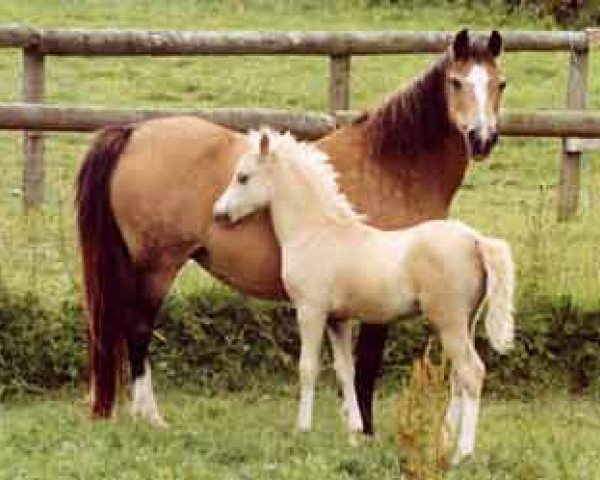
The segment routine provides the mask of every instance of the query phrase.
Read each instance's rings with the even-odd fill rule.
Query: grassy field
[[[0,409],[0,479],[144,479],[399,479],[401,460],[395,442],[395,395],[389,392],[378,403],[379,436],[357,448],[350,447],[337,408],[337,401],[332,389],[320,387],[317,395],[314,430],[307,434],[294,433],[295,391],[281,387],[263,388],[250,392],[209,397],[169,390],[159,390],[159,397],[170,428],[164,431],[154,430],[123,412],[116,423],[89,423],[85,402],[73,399],[71,394],[44,401],[15,403]],[[450,471],[445,478],[449,480],[486,480],[490,479],[531,480],[596,480],[600,467],[599,404],[558,395],[529,402],[484,400],[475,458]]]
[[[172,429],[157,433],[123,415],[118,424],[89,424],[84,404],[71,392],[0,404],[0,478],[7,478],[166,478],[398,478],[398,457],[393,436],[394,394],[385,394],[378,409],[381,435],[375,442],[358,450],[348,447],[331,390],[324,389],[317,406],[316,431],[303,437],[292,433],[295,390],[272,386],[246,393],[186,394],[167,386],[158,392]],[[487,163],[473,165],[453,206],[452,214],[491,235],[506,237],[513,246],[518,268],[518,311],[534,313],[541,298],[555,304],[568,297],[578,312],[600,310],[600,153],[585,156],[581,213],[571,222],[558,224],[554,218],[560,141],[504,138]],[[1,1],[0,21],[50,27],[249,30],[444,29],[555,29],[551,21],[523,15],[507,16],[494,0],[491,7],[465,7],[465,0],[416,8],[365,0],[315,1],[235,0],[213,1],[53,0]],[[328,63],[324,57],[253,57],[111,58],[48,58],[47,102],[125,107],[267,106],[304,110],[327,111]],[[21,214],[21,134],[0,132],[0,280],[10,292],[34,292],[50,310],[79,299],[78,269],[73,231],[72,186],[76,169],[89,142],[89,135],[49,134],[46,147],[47,171],[46,203],[40,211]],[[448,479],[596,479],[599,468],[598,401],[558,394],[528,401],[487,399],[482,414],[481,434],[476,460],[449,473]],[[565,103],[568,53],[527,54],[507,54],[503,63],[508,83],[505,106],[517,108],[562,108]],[[423,70],[433,57],[428,55],[357,57],[352,60],[351,108],[370,108]],[[0,50],[0,102],[20,100],[20,51]],[[195,268],[186,268],[174,287],[172,295],[183,297],[210,285],[210,280]],[[600,55],[592,54],[588,105],[600,109]]]

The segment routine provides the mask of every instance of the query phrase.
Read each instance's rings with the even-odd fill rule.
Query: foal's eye
[[[461,90],[462,87],[462,83],[460,79],[455,77],[451,77],[450,79],[449,77],[449,82],[453,89],[459,91],[457,90]]]
[[[238,183],[243,185],[247,183],[249,179],[249,175],[247,174],[241,173],[237,175],[237,179]]]

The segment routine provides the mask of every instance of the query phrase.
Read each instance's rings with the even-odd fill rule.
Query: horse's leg
[[[457,374],[462,385],[462,396],[461,427],[458,441],[459,455],[459,459],[472,454],[475,445],[476,431],[479,413],[481,392],[485,375],[485,367],[472,344],[469,340],[469,366],[465,365],[463,370],[457,370]]]
[[[334,359],[334,367],[340,384],[342,389],[344,401],[344,412],[350,432],[361,432],[363,428],[362,419],[358,405],[354,383],[354,369],[352,355],[352,325],[347,321],[341,321],[333,323],[328,323],[327,330],[332,348]]]
[[[168,291],[177,269],[172,266],[168,268],[164,267],[149,271],[139,270],[136,286],[136,302],[131,307],[126,333],[126,340],[128,349],[131,372],[132,388],[132,414],[147,419],[153,426],[162,427],[167,425],[160,414],[154,395],[152,386],[149,348],[153,330],[154,321],[164,297]]]
[[[356,363],[355,384],[358,402],[363,422],[363,432],[368,435],[374,434],[373,425],[373,419],[372,404],[373,400],[375,383],[379,374],[383,356],[383,352],[388,330],[388,324],[375,324],[361,323],[356,348]]]
[[[305,305],[298,305],[297,312],[301,343],[301,349],[299,365],[300,375],[300,400],[297,423],[299,431],[308,431],[311,427],[315,384],[319,368],[319,359],[323,334],[325,328],[326,318],[326,312],[320,309]]]
[[[451,448],[453,446],[460,424],[462,405],[461,392],[458,383],[456,374],[453,369],[450,375],[450,399],[445,416],[445,427],[442,431],[442,444],[445,449]]]
[[[485,367],[480,359],[468,334],[467,321],[458,323],[446,324],[446,327],[440,330],[440,336],[445,353],[452,362],[452,373],[456,378],[456,385],[460,393],[460,426],[458,440],[458,448],[452,463],[457,463],[463,458],[472,454],[474,449],[481,391],[485,374]]]

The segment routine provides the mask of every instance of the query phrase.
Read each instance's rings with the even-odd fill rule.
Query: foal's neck
[[[298,167],[288,162],[280,162],[273,171],[273,199],[270,206],[272,220],[275,232],[280,244],[293,241],[308,232],[324,229],[331,225],[346,226],[361,224],[360,218],[352,212],[347,212],[338,205],[334,204],[337,192],[325,192],[309,179],[306,172],[299,171]]]

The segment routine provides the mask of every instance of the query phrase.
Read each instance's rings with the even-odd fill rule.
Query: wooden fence
[[[18,48],[23,50],[23,104],[0,104],[0,129],[24,129],[24,166],[23,183],[25,208],[42,203],[44,188],[43,131],[84,131],[93,130],[109,123],[139,120],[159,116],[187,113],[201,116],[232,128],[243,130],[265,123],[281,128],[287,128],[306,138],[319,138],[350,118],[350,65],[352,55],[427,53],[442,52],[453,38],[451,32],[413,32],[403,31],[367,32],[201,32],[97,30],[44,30],[20,26],[0,26],[0,48]],[[225,55],[317,55],[330,57],[330,72],[329,91],[330,115],[314,113],[297,113],[264,109],[207,109],[190,111],[174,110],[122,110],[44,105],[45,56],[114,56]],[[600,112],[585,112],[590,48],[600,43],[600,33],[597,29],[577,32],[503,32],[505,51],[570,51],[566,107],[568,111],[502,112],[500,130],[503,135],[560,137],[564,139],[560,170],[558,213],[560,219],[569,217],[577,210],[580,186],[581,152],[586,149],[600,147],[598,140],[585,140],[600,138]]]

